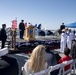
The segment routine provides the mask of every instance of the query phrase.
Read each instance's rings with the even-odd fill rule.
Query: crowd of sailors
[[[63,29],[62,30],[61,37],[60,50],[63,54],[65,48],[68,47],[70,49],[71,49],[72,43],[72,42],[75,38],[75,35],[74,31],[70,30],[72,29],[67,28]]]

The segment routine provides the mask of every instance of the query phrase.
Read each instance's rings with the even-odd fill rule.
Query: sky
[[[12,22],[11,21],[17,18],[17,27],[23,18],[24,22],[29,22],[33,25],[38,24],[36,25],[40,24],[42,25],[42,29],[44,28],[48,29],[53,30],[59,29],[61,24],[62,24],[63,21],[65,25],[68,24],[75,22],[76,22],[76,0],[0,0],[0,26],[1,28],[3,23],[4,25],[4,22],[7,26],[7,28],[12,26]]]

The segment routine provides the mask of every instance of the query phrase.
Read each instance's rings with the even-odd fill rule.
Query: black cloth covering
[[[2,56],[1,58],[0,56],[0,75],[18,75],[18,70],[19,72],[17,61],[15,58],[10,57],[6,56]]]

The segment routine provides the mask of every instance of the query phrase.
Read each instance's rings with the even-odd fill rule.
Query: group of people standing
[[[2,24],[2,27],[0,31],[0,40],[2,43],[1,48],[4,48],[5,47],[5,43],[7,39],[7,34],[5,28],[6,30],[6,24]],[[24,20],[21,20],[21,22],[19,24],[20,38],[21,39],[23,39],[23,37],[25,29]]]
[[[62,49],[60,49],[63,54],[65,48],[68,47],[70,49],[71,49],[72,43],[72,42],[74,39],[75,35],[73,31],[70,29],[66,28],[62,30],[61,37],[60,48]]]

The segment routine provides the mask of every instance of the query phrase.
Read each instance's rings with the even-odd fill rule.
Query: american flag
[[[17,27],[17,20],[13,20],[12,23],[12,29],[18,28]]]

